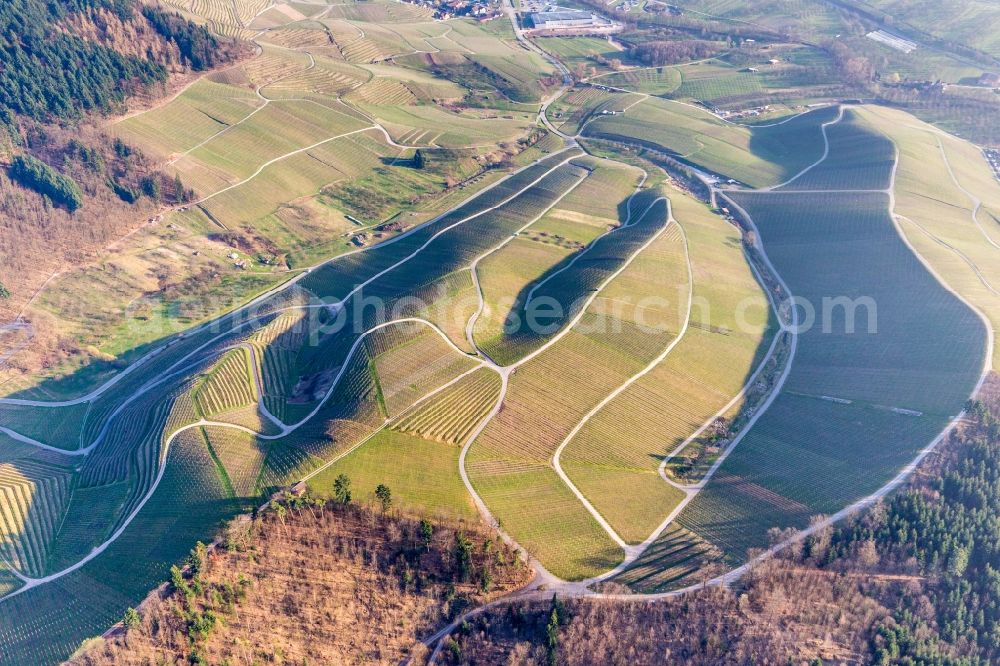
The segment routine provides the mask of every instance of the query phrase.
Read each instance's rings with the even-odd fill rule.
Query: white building
[[[531,13],[531,21],[534,28],[542,30],[586,27],[603,25],[608,22],[588,12],[565,10]]]

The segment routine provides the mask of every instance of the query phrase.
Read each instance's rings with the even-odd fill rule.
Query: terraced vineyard
[[[647,344],[630,353],[618,347],[632,332],[620,317],[608,317],[599,328],[586,316],[602,312],[601,305],[594,301],[582,313],[583,317],[560,340],[529,360],[513,374],[502,411],[496,415],[470,449],[467,467],[474,486],[508,530],[560,576],[577,578],[586,577],[615,564],[622,558],[619,550],[547,463],[576,423],[607,394],[639,370],[655,345]],[[666,253],[661,265],[669,282],[678,270],[683,275],[685,259],[680,235],[673,229],[666,231],[667,204],[662,200],[649,211],[649,247]],[[667,319],[649,335],[665,347],[678,330],[679,322]],[[602,281],[627,280],[651,268],[633,263],[617,275],[605,275]],[[534,412],[534,404],[549,404],[544,416]],[[531,492],[517,493],[520,486],[527,485]]]
[[[450,213],[387,244],[330,263],[293,287],[243,312],[187,334],[78,404],[88,405],[81,413],[62,407],[84,445],[80,469],[30,463],[22,455],[38,449],[11,439],[2,443],[14,466],[6,472],[4,525],[14,537],[4,542],[4,559],[24,577],[18,593],[0,603],[0,614],[23,612],[26,604],[45,614],[49,604],[65,602],[41,576],[54,574],[64,595],[99,570],[104,590],[114,591],[92,607],[85,622],[59,625],[66,636],[82,636],[115,615],[122,594],[153,584],[176,554],[157,559],[160,551],[143,550],[150,559],[144,572],[111,566],[121,544],[133,544],[136,528],[167,538],[156,520],[177,481],[178,465],[201,465],[191,480],[214,478],[205,494],[174,496],[176,517],[198,509],[199,519],[184,522],[199,531],[276,486],[310,475],[312,484],[328,492],[333,474],[347,468],[359,483],[370,479],[392,483],[401,502],[430,511],[472,516],[473,506],[457,471],[461,445],[496,404],[503,384],[497,372],[459,348],[442,332],[394,307],[416,293],[434,298],[436,281],[448,282],[453,271],[509,238],[511,232],[538,218],[590,173],[572,163],[580,151],[569,151],[538,161]],[[363,297],[360,288],[344,291],[346,285],[359,285],[384,300],[386,311],[361,315],[347,328],[334,327],[337,313],[349,313]],[[41,625],[9,639],[15,655],[31,647],[49,627]],[[3,405],[13,414],[54,408],[30,401]],[[383,461],[389,454],[413,461],[388,474]],[[446,469],[453,479],[449,490],[440,485]],[[65,517],[93,527],[81,533]],[[341,302],[316,299],[338,293]],[[257,423],[235,416],[256,413]],[[94,513],[83,517],[84,501]],[[427,495],[428,483],[441,490]],[[66,649],[56,639],[53,650]]]
[[[0,515],[0,528],[7,537],[4,542],[2,556],[5,562],[29,575],[38,575],[45,571],[50,549],[59,526],[59,518],[64,511],[70,495],[71,472],[67,469],[36,462],[21,461],[0,464],[0,504],[2,508]]]
[[[833,189],[820,192],[731,193],[728,197],[755,221],[772,261],[793,294],[825,312],[823,321],[802,332],[783,389],[697,497],[679,514],[678,523],[722,550],[731,560],[743,557],[748,547],[766,546],[765,533],[770,526],[804,526],[813,514],[829,514],[874,491],[937,436],[962,408],[982,373],[987,334],[977,314],[937,282],[900,238],[888,213],[889,197],[879,190],[891,181],[893,146],[851,116],[831,133],[831,159],[798,180]],[[865,186],[870,192],[841,192]]]
[[[432,440],[450,444],[459,444],[465,441],[473,429],[490,410],[499,398],[502,385],[500,377],[486,369],[478,369],[472,374],[424,401],[416,403],[412,409],[400,418],[394,428]]]
[[[682,77],[678,69],[666,66],[650,67],[603,75],[593,81],[599,85],[620,88],[653,95],[660,95],[675,91],[681,84]]]
[[[197,390],[195,400],[202,413],[207,416],[254,404],[257,398],[253,381],[249,374],[250,354],[243,349],[228,353],[206,378],[202,386]]]
[[[560,594],[589,594],[594,583],[610,580],[641,594],[671,591],[715,578],[767,543],[769,529],[795,527],[892,488],[886,484],[951,424],[980,380],[993,337],[981,318],[933,272],[997,322],[995,259],[1000,191],[964,143],[943,140],[894,111],[829,106],[751,127],[728,122],[702,107],[653,95],[708,100],[769,91],[768,81],[716,61],[606,72],[575,83],[505,21],[434,20],[426,7],[380,0],[342,4],[277,3],[270,0],[169,0],[221,34],[254,40],[257,54],[198,79],[156,108],[122,118],[112,129],[194,190],[190,202],[147,221],[117,256],[54,277],[28,315],[65,319],[80,339],[98,340],[81,367],[6,384],[0,402],[0,663],[57,662],[139,602],[191,548],[224,521],[299,481],[319,495],[331,495],[338,477],[349,476],[355,502],[375,502],[375,487],[386,484],[399,511],[495,524],[529,556],[541,582]],[[546,38],[548,49],[573,66],[619,53],[607,39]],[[675,181],[664,153],[697,169]],[[934,179],[921,173],[921,158],[937,164]],[[695,198],[691,178],[713,195]]]
[[[649,372],[603,407],[569,441],[560,459],[568,475],[628,543],[640,543],[652,533],[685,494],[659,477],[657,468],[666,453],[674,451],[717,412],[738,408],[729,404],[764,360],[764,351],[775,331],[768,304],[740,252],[737,233],[702,207],[687,199],[674,197],[674,216],[684,226],[693,275],[701,277],[693,282],[691,298],[708,305],[692,309],[686,332],[669,354],[650,367]],[[673,309],[679,310],[688,298],[684,279],[661,287]],[[610,301],[640,289],[636,284],[624,284],[599,299]],[[737,323],[734,315],[739,303],[746,313],[746,320]],[[630,493],[624,498],[619,490],[626,483]]]

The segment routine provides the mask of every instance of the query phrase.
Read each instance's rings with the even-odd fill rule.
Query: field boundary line
[[[653,239],[661,237],[671,224],[680,230],[683,243],[688,284],[687,305],[682,325],[677,333],[662,352],[642,369],[614,390],[587,413],[567,435],[556,449],[551,459],[550,463],[560,478],[591,514],[608,534],[625,552],[627,562],[638,554],[635,550],[637,546],[628,544],[576,486],[562,468],[560,461],[562,452],[590,420],[594,416],[635,383],[657,367],[683,339],[689,326],[693,297],[693,273],[687,236],[680,224],[673,218],[669,199],[663,198],[667,202],[668,224],[655,235]]]
[[[986,241],[996,249],[1000,249],[1000,245],[988,234],[978,219],[978,214],[982,207],[982,201],[960,183],[955,174],[943,144],[939,135],[935,133],[934,136],[937,142],[944,164],[953,183],[970,201],[972,208],[970,212],[971,218],[974,223]]]
[[[459,458],[459,470],[464,484],[471,495],[481,515],[488,524],[498,531],[505,543],[524,555],[537,572],[535,584],[551,585],[565,583],[562,579],[552,574],[526,549],[504,530],[475,489],[468,475],[465,463],[468,451],[492,420],[502,409],[509,383],[509,376],[514,370],[543,352],[568,334],[585,314],[590,305],[609,283],[630,265],[632,261],[648,247],[670,225],[669,220],[660,231],[649,239],[640,247],[611,275],[604,280],[585,302],[576,316],[569,322],[551,339],[538,349],[514,364],[500,367],[502,380],[501,392],[494,407],[470,435],[463,445]],[[646,215],[652,207],[661,201],[667,201],[669,213],[669,200],[665,197],[660,197],[643,211],[642,216]]]
[[[767,123],[753,124],[737,123],[721,116],[704,107],[689,102],[661,97],[642,92],[600,83],[593,83],[594,79],[615,74],[647,69],[655,69],[659,67],[651,66],[603,73],[583,80],[580,82],[595,87],[601,87],[612,91],[643,96],[640,102],[654,97],[665,102],[676,104],[697,110],[725,124],[747,129],[766,128],[783,125],[811,112],[834,105],[830,103],[793,114],[779,121]],[[665,65],[661,67],[682,67],[717,58],[713,56],[702,60],[688,62],[675,65]],[[634,106],[637,102],[629,106]]]
[[[0,398],[0,404],[53,408],[66,407],[94,400],[153,358],[177,342],[199,333],[203,330],[231,318],[260,304],[275,295],[289,289],[310,273],[347,257],[380,249],[398,242],[439,221],[451,213],[499,186],[514,176],[555,155],[575,148],[571,146],[543,156],[505,176],[428,221],[421,223],[390,239],[381,243],[352,250],[321,261],[304,269],[302,273],[246,302],[230,311],[185,331],[174,334],[161,345],[145,353],[120,372],[86,394],[70,399],[55,401],[38,400],[4,397]],[[212,340],[175,362],[172,368],[212,342]],[[272,314],[267,313],[244,322],[243,326]],[[525,190],[521,190],[510,199],[521,194]],[[330,307],[328,305],[311,307]],[[580,157],[576,156],[566,161]]]
[[[689,484],[680,483],[668,477],[665,470],[667,462],[678,455],[709,427],[713,422],[734,407],[739,399],[745,396],[747,391],[757,378],[773,355],[777,346],[780,341],[781,333],[787,330],[781,319],[779,308],[766,284],[756,268],[748,257],[748,263],[762,288],[777,319],[779,326],[765,355],[736,395],[707,420],[694,432],[667,454],[658,467],[658,473],[665,482],[681,490],[687,491],[696,488],[700,482]]]
[[[179,429],[170,435],[161,449],[158,474],[148,492],[111,537],[74,565],[45,577],[29,580],[26,585],[1,598],[0,602],[6,599],[75,571],[102,553],[113,541],[117,539],[154,494],[165,471],[170,444],[179,433],[200,425],[212,425],[245,431],[263,440],[274,440],[285,436],[302,426],[320,411],[332,395],[357,348],[371,332],[390,325],[410,321],[423,323],[435,330],[450,347],[463,356],[468,357],[437,325],[422,318],[410,317],[390,321],[369,329],[355,340],[346,357],[344,364],[322,400],[308,415],[294,424],[283,426],[278,435],[262,435],[242,426],[202,419]],[[414,252],[353,288],[345,297],[335,304],[327,304],[295,306],[271,312],[243,323],[214,337],[187,354],[161,373],[158,378],[144,384],[118,407],[107,419],[100,433],[88,447],[78,450],[84,455],[94,449],[103,439],[115,418],[130,404],[164,382],[191,369],[195,363],[177,369],[178,365],[222,338],[236,333],[251,323],[292,310],[301,309],[343,307],[346,300],[368,284],[413,258],[443,233],[497,208],[520,196],[554,171],[581,155],[574,155],[554,166],[539,177],[496,205],[462,219],[438,231]]]
[[[248,177],[195,201],[189,203],[188,206],[197,206],[231,190],[241,186],[253,180],[271,165],[289,158],[316,148],[324,144],[349,136],[371,130],[377,129],[374,125],[362,128],[327,138],[313,144],[290,152],[272,159],[259,166],[255,172]]]
[[[1000,249],[1000,245],[992,239],[979,223],[977,214],[982,205],[981,200],[972,193],[962,186],[955,175],[941,139],[942,135],[951,140],[968,144],[982,153],[982,148],[972,142],[951,134],[932,126],[924,127],[908,124],[907,127],[935,135],[944,164],[954,185],[968,198],[973,205],[972,216],[973,221],[989,244]],[[987,163],[986,168],[993,170]]]
[[[760,191],[770,192],[786,186],[792,183],[821,164],[828,158],[830,150],[830,143],[827,131],[827,127],[841,122],[844,115],[844,106],[839,104],[837,116],[833,120],[821,123],[820,128],[824,144],[824,149],[821,157],[813,163],[806,167],[796,174],[782,183],[759,190]]]
[[[515,231],[502,242],[475,258],[468,267],[470,271],[479,301],[477,309],[470,318],[466,325],[466,336],[467,340],[477,354],[481,354],[489,358],[487,354],[477,345],[474,339],[474,327],[485,308],[485,296],[478,275],[478,264],[482,260],[505,247],[510,243],[521,233],[536,223],[581,184],[592,175],[592,171],[578,166],[587,173],[561,193],[557,198],[536,216]]]
[[[645,170],[640,168],[642,172],[639,182],[635,189],[626,202],[626,222],[618,227],[607,230],[592,240],[585,249],[579,252],[564,266],[551,274],[539,282],[533,285],[526,298],[525,304],[526,308],[533,298],[536,291],[545,284],[561,273],[569,269],[583,256],[592,249],[597,242],[617,230],[635,224],[632,220],[632,205],[635,197],[643,191],[643,187],[648,178],[648,174]]]
[[[971,260],[965,253],[933,233],[919,223],[907,216],[900,214],[894,214],[896,218],[904,220],[915,226],[919,230],[934,242],[940,245],[953,253],[965,262],[983,285],[988,290],[996,296],[1000,298],[1000,293],[986,278],[976,263]]]
[[[641,544],[642,548],[636,556],[636,560],[646,551],[681,512],[701,491],[732,452],[771,405],[778,396],[792,368],[798,340],[796,328],[798,324],[798,315],[793,307],[790,311],[791,322],[787,325],[782,321],[780,310],[771,301],[781,326],[775,337],[770,351],[772,352],[784,331],[790,333],[790,345],[789,354],[781,373],[762,404],[756,409],[751,417],[729,445],[722,451],[702,478],[697,483],[683,489],[686,495],[669,513],[664,520],[650,536]],[[739,210],[755,233],[757,248],[761,258],[790,301],[794,296],[764,250],[759,231],[749,214],[725,194],[720,193],[722,197]],[[586,582],[589,584],[606,580],[625,570],[632,562],[625,565],[621,565]],[[762,280],[761,285],[768,294],[770,300],[770,293]],[[758,373],[764,366],[765,359],[758,367]],[[665,466],[666,458],[660,465]],[[646,596],[639,593],[639,598]],[[759,276],[755,268],[755,275]]]
[[[73,450],[68,450],[49,445],[22,434],[8,427],[0,426],[0,432],[19,442],[45,450],[69,456],[77,456],[86,455],[87,452],[79,449]]]
[[[263,95],[261,90],[265,87],[295,75],[304,73],[314,68],[316,64],[312,55],[306,52],[310,59],[310,66],[301,71],[294,71],[270,81],[258,84],[254,90],[254,95],[264,102],[238,121],[227,125],[194,146],[182,152],[168,160],[165,165],[172,165],[195,151],[248,120],[265,108],[269,106],[272,101],[277,101]],[[263,48],[254,38],[253,42],[261,51],[254,57],[258,58],[263,55]]]
[[[590,305],[600,294],[606,286],[631,264],[633,260],[651,244],[655,239],[669,224],[669,219],[662,229],[644,242],[614,273],[604,280],[598,288],[591,292],[590,296],[583,302],[578,313],[556,334],[552,338],[537,349],[514,363],[504,367],[513,370],[525,364],[549,348],[570,332],[585,314]],[[648,205],[639,218],[643,217],[658,203],[662,200],[667,200],[669,209],[669,200],[665,197],[660,197]],[[624,224],[623,226],[617,227],[614,231],[627,228]]]

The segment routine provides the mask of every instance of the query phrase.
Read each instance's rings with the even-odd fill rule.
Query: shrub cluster
[[[64,207],[72,213],[83,204],[83,195],[75,181],[61,174],[42,161],[29,155],[20,154],[14,157],[10,170],[10,175],[13,180],[48,197],[55,204]]]

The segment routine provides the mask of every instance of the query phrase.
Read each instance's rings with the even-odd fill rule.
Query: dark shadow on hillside
[[[627,220],[630,198],[631,202],[632,218],[628,225],[620,226],[610,233],[595,240],[585,248],[561,260],[519,291],[510,310],[505,316],[503,349],[486,351],[497,353],[496,361],[506,364],[513,361],[541,345],[564,328],[567,322],[578,314],[583,301],[595,290],[597,285],[583,279],[583,273],[589,269],[588,262],[592,263],[609,247],[613,247],[625,233],[635,234],[639,228],[648,226],[641,217],[658,195],[655,190],[643,190],[634,197],[623,199],[617,206],[619,220]],[[527,307],[543,298],[556,299],[561,307],[558,313],[550,316],[532,318],[543,330],[531,330]],[[560,293],[552,286],[557,282],[562,286],[571,288],[568,292]],[[657,229],[652,224],[649,233],[642,237],[642,243]],[[614,270],[626,259],[622,257],[617,265],[611,264]],[[612,261],[605,259],[605,264]]]
[[[514,305],[505,317],[505,330],[514,332],[505,334],[502,347],[486,350],[496,361],[504,364],[512,362],[536,349],[564,328],[567,322],[578,314],[581,301],[587,298],[592,292],[585,283],[570,279],[577,269],[585,270],[586,257],[579,258],[574,267],[567,269],[582,253],[577,253],[564,259],[535,280],[527,285],[518,293]],[[559,298],[560,302],[570,304],[561,317],[554,320],[546,332],[539,333],[526,329],[525,318],[528,296],[536,286],[562,271],[563,281],[579,289],[571,298]],[[768,308],[767,332],[756,350],[753,362],[740,385],[747,383],[756,367],[763,359],[779,327],[777,317],[772,309]],[[641,222],[638,218],[658,195],[655,191],[646,190],[635,197],[632,203],[633,223]],[[659,462],[683,440],[678,440],[657,451],[652,451],[648,454]],[[621,233],[620,228],[616,231],[594,242],[586,250],[600,252],[600,247],[594,247],[595,243],[614,241],[615,235]],[[620,220],[627,217],[627,198],[618,205]],[[708,331],[720,335],[728,333],[710,325],[701,327]],[[532,296],[533,300],[548,294],[539,290]],[[741,241],[730,239],[726,243],[742,245]],[[553,279],[545,287],[553,284]],[[693,327],[699,322],[692,322]]]
[[[77,425],[86,446],[106,427],[121,435],[94,448],[79,476],[88,476],[88,467],[101,468],[86,489],[127,483],[118,494],[108,492],[106,519],[96,520],[82,543],[88,547],[113,531],[113,522],[137,509],[162,468],[163,477],[154,495],[106,552],[66,578],[0,604],[0,626],[25,627],[21,634],[0,639],[0,663],[10,654],[17,664],[36,662],[40,650],[50,650],[50,661],[60,661],[86,636],[97,634],[119,618],[126,607],[137,603],[198,540],[211,538],[220,521],[239,511],[245,496],[227,487],[224,460],[232,451],[283,456],[266,468],[276,473],[255,480],[266,489],[317,467],[384,422],[378,408],[367,345],[359,345],[358,368],[348,364],[341,383],[317,413],[294,436],[265,445],[257,438],[225,452],[200,438],[202,427],[192,428],[176,438],[161,468],[158,438],[146,442],[141,436],[152,428],[171,432],[204,417],[197,401],[189,401],[186,393],[216,359],[279,316],[282,308],[305,305],[307,293],[297,288],[275,293],[260,302],[179,334],[170,333],[122,354],[133,363],[129,372],[119,372],[115,384],[94,401]],[[344,368],[344,355],[360,333],[350,327],[331,333],[325,307],[312,307],[302,321],[306,330],[290,344],[298,351],[274,373],[286,378],[279,408],[294,413],[285,423],[296,423],[318,404],[317,396],[293,405],[287,398],[304,375]],[[414,274],[430,275],[429,281],[444,279],[450,273],[444,263],[469,261],[460,250],[480,252],[472,240],[457,249],[442,243],[430,248],[418,271],[398,270],[372,290],[387,300],[403,299],[415,289]],[[328,264],[309,275],[320,285],[339,288],[356,284],[410,250],[403,244]],[[65,377],[46,379],[31,391],[12,396],[33,399],[54,393],[79,395],[101,384],[92,377],[114,365],[94,362]],[[515,186],[526,185],[561,158],[556,154],[509,177],[502,186],[441,217],[445,220],[487,208]],[[281,338],[270,334],[253,341],[261,364]],[[435,231],[431,223],[415,232],[410,242],[413,247]],[[179,404],[178,416],[154,415]],[[494,243],[496,239],[473,233],[474,241]],[[116,411],[131,398],[137,400],[129,410]],[[45,410],[65,408],[33,407],[45,419]],[[310,297],[309,306],[328,305]],[[32,659],[18,657],[33,648]],[[75,551],[61,554],[62,560],[71,559]],[[155,348],[140,364],[135,361]]]
[[[837,118],[838,106],[828,106],[805,113],[782,124],[769,127],[759,127],[747,126],[750,131],[749,149],[751,153],[772,163],[783,167],[781,181],[787,180],[803,169],[822,157],[824,144],[821,125]]]

